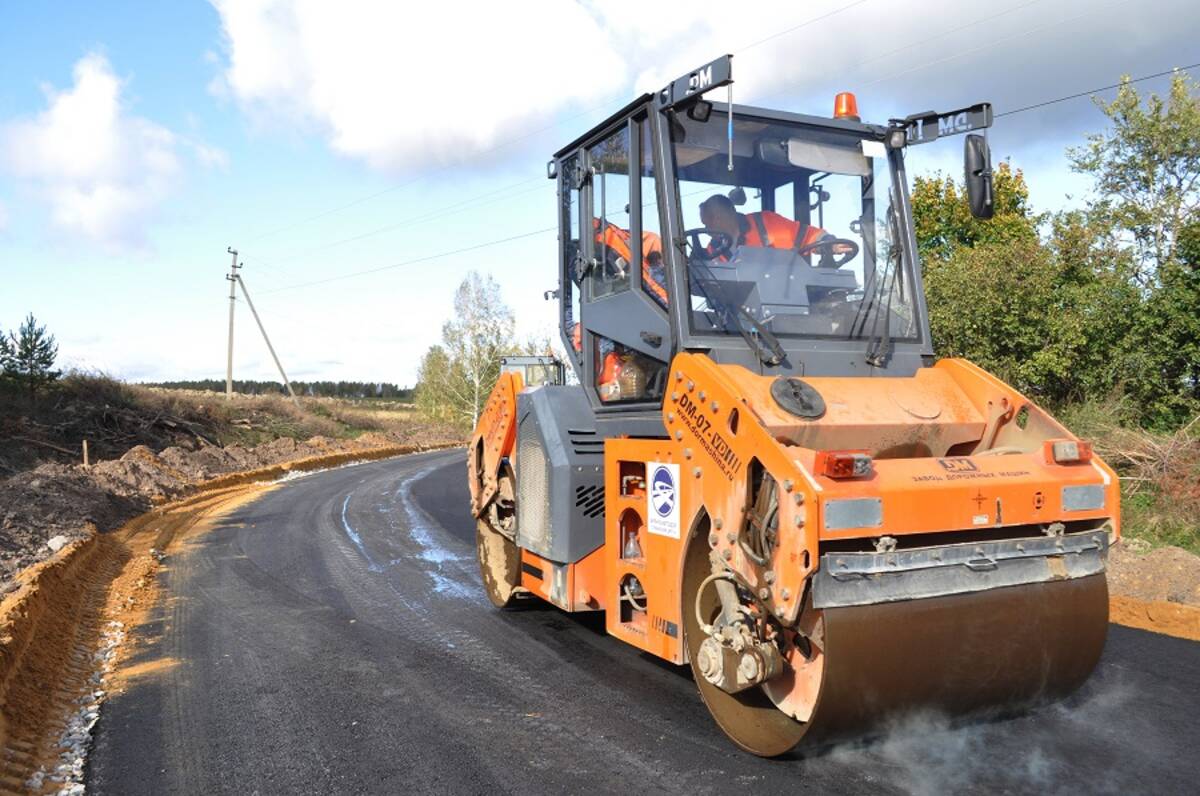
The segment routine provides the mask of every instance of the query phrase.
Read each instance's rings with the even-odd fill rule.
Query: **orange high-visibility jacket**
[[[658,257],[662,258],[662,244],[660,235],[649,231],[642,231],[642,280],[647,290],[666,306],[667,294],[665,288],[655,280],[651,274],[649,265],[652,254],[657,253]],[[633,262],[630,232],[607,221],[602,231],[599,218],[593,220],[596,233],[596,242],[613,249],[616,254],[628,263]]]
[[[798,249],[815,242],[827,234],[824,229],[792,220],[771,211],[748,213],[744,217],[746,221],[739,244],[754,247],[768,247],[786,249]]]
[[[597,378],[597,385],[599,396],[602,401],[610,401],[620,399],[620,387],[618,381],[623,363],[621,357],[614,351],[610,351],[604,358],[600,368],[600,372]]]

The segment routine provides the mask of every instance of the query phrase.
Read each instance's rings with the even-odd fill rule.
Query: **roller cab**
[[[731,60],[726,56],[637,101],[556,154],[547,171],[558,186],[560,235],[558,299],[564,348],[577,383],[527,382],[518,374],[502,374],[471,441],[468,467],[483,582],[496,606],[542,598],[568,611],[603,611],[609,634],[675,664],[690,665],[707,708],[732,741],[756,755],[780,755],[800,742],[862,733],[903,712],[932,709],[953,715],[1010,711],[1072,692],[1091,674],[1103,647],[1107,625],[1106,557],[1120,533],[1118,479],[1091,449],[1025,396],[967,361],[933,357],[903,162],[905,148],[967,132],[965,164],[972,213],[990,215],[989,105],[871,125],[858,121],[856,103],[839,95],[833,119],[710,102],[705,92],[732,85]]]

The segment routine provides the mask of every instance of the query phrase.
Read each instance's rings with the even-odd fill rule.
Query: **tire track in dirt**
[[[122,677],[111,674],[129,652],[118,643],[126,628],[137,626],[158,597],[156,573],[167,551],[189,533],[202,533],[209,523],[273,487],[269,484],[251,484],[224,488],[140,515],[118,531],[78,542],[24,575],[18,588],[0,607],[3,652],[0,667],[4,757],[0,764],[0,790],[7,792],[46,792],[80,783],[87,735],[104,694],[120,686]]]
[[[139,515],[118,530],[71,543],[49,559],[19,574],[16,587],[0,601],[0,793],[39,793],[82,788],[83,759],[102,699],[129,679],[146,674],[136,669],[122,671],[119,665],[131,655],[130,645],[121,645],[126,630],[142,625],[160,596],[157,572],[170,552],[193,535],[204,533],[215,521],[274,487],[275,482],[298,474],[414,452],[417,446],[397,446],[316,457],[220,477],[201,485],[196,493]],[[160,661],[157,668],[170,667],[171,661]]]

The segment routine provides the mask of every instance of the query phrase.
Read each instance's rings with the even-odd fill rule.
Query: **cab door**
[[[600,410],[642,409],[661,403],[672,346],[665,255],[658,187],[659,171],[654,153],[652,122],[644,112],[619,123],[583,149],[586,176],[582,248],[585,260],[582,280],[582,347],[583,383],[590,402]]]

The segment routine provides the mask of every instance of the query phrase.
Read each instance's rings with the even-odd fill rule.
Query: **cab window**
[[[591,171],[592,230],[594,255],[588,271],[590,298],[595,299],[629,289],[634,259],[630,233],[630,134],[628,125],[623,127],[588,150],[588,161]]]
[[[562,162],[560,173],[560,236],[563,241],[562,258],[562,324],[566,339],[572,342],[570,353],[579,362],[582,358],[582,349],[579,339],[581,285],[580,278],[583,254],[580,247],[580,157],[574,156]]]
[[[602,335],[591,335],[595,368],[595,389],[602,403],[609,404],[643,402],[649,400],[661,400],[666,380],[666,363],[648,357]]]
[[[648,119],[643,119],[638,123],[640,148],[639,168],[640,176],[640,224],[642,243],[640,253],[641,282],[643,290],[664,309],[668,306],[667,285],[658,203],[657,182],[654,164],[652,137]]]

